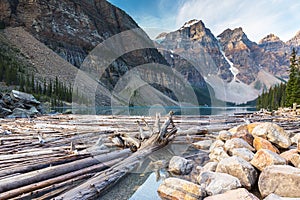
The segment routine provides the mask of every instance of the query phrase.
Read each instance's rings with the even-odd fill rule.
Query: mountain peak
[[[189,21],[184,24],[180,29],[181,30],[186,29],[184,28],[189,28],[195,25],[195,26],[199,26],[205,28],[205,26],[202,20],[193,19]]]
[[[259,44],[267,43],[278,42],[282,42],[279,37],[272,33],[268,35],[259,41]]]
[[[294,37],[288,41],[287,40],[287,44],[293,47],[296,47],[298,50],[299,52],[300,47],[299,49],[300,43],[300,31],[298,31]]]
[[[222,32],[218,37],[221,38],[230,36],[231,37],[240,37],[240,38],[244,35],[246,34],[244,33],[242,28],[240,27],[238,28],[233,29],[233,30],[229,28]]]
[[[155,39],[155,40],[160,39],[161,39],[165,38],[168,33],[167,32],[163,32],[159,34]]]

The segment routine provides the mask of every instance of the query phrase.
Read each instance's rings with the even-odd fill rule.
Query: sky
[[[160,32],[169,32],[177,30],[186,22],[192,19],[202,20],[207,28],[209,28],[216,37],[228,28],[232,29],[242,27],[244,31],[250,40],[257,42],[269,34],[272,33],[278,36],[284,41],[291,39],[300,29],[300,0],[108,0],[109,2],[127,12],[148,34],[151,38],[155,38]]]

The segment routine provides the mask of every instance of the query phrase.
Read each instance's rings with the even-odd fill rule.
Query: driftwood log
[[[143,141],[140,146],[135,153],[118,163],[114,165],[110,168],[106,170],[101,172],[91,179],[58,197],[55,199],[69,199],[71,200],[94,199],[100,195],[104,191],[114,184],[123,177],[134,170],[146,157],[155,151],[167,145],[169,141],[173,139],[177,131],[172,118],[173,112],[170,112],[167,119],[160,128],[159,122],[160,118],[158,115],[156,118],[155,127],[149,129],[152,130],[159,130],[156,132],[152,132],[151,137],[147,140]],[[149,127],[148,123],[145,125]]]

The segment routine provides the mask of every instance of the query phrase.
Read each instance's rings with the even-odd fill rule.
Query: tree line
[[[30,93],[34,95],[37,99],[44,102],[49,101],[53,107],[62,106],[64,102],[72,102],[73,90],[72,86],[59,81],[58,77],[55,77],[55,80],[50,79],[46,80],[46,79],[42,80],[35,78],[34,74],[27,71],[25,66],[23,66],[14,59],[3,54],[0,54],[0,82],[5,82],[9,86],[15,86],[15,88],[23,92]]]
[[[297,56],[297,53],[295,49],[293,49],[290,59],[290,71],[289,78],[288,82],[280,84],[270,88],[268,91],[264,91],[257,99],[257,108],[259,109],[264,108],[270,110],[275,110],[279,108],[280,107],[292,107],[293,103],[295,103],[300,104],[300,57]]]

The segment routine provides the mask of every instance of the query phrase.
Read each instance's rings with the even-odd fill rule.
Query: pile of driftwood
[[[175,143],[192,143],[210,137],[215,137],[214,132],[231,128],[248,120],[253,121],[275,121],[287,130],[298,131],[298,119],[280,118],[273,116],[250,115],[220,116],[173,116],[171,112],[161,124],[159,115],[155,117],[117,116],[100,116],[66,115],[44,116],[33,119],[0,119],[0,199],[93,199],[99,196],[105,190],[137,167],[147,156],[171,142]]]
[[[0,199],[16,198],[21,199],[32,199],[36,198],[49,199],[54,197],[68,199],[84,199],[93,198],[131,171],[148,155],[152,152],[166,145],[169,141],[173,139],[177,130],[172,119],[172,113],[170,113],[163,124],[160,123],[160,116],[158,115],[153,123],[149,118],[149,123],[144,119],[129,117],[127,119],[120,117],[116,119],[111,116],[102,117],[96,116],[48,116],[30,120],[26,119],[11,120],[7,119],[2,119],[0,129],[0,162]],[[142,124],[139,120],[145,122],[145,128]]]

